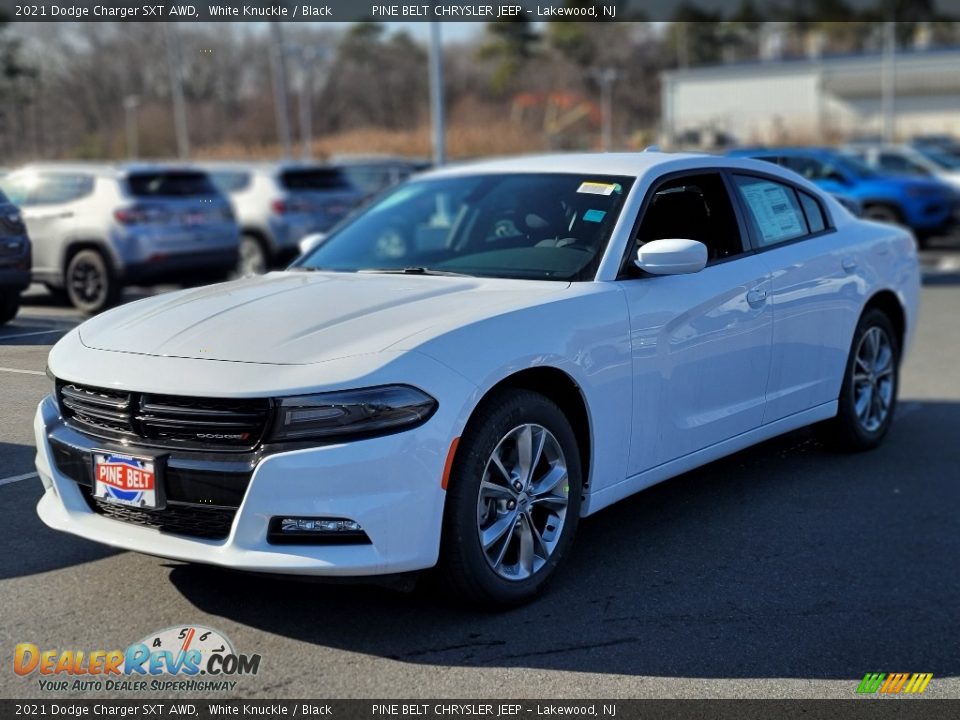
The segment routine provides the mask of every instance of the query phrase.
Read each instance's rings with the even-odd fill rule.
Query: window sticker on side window
[[[744,182],[740,181],[740,188],[762,235],[763,244],[772,244],[801,236],[806,233],[806,227],[799,208],[791,190],[784,186],[769,181],[758,181]]]

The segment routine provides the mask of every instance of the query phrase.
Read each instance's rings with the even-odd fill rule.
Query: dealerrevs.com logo
[[[151,634],[121,650],[43,649],[33,643],[18,643],[14,655],[14,672],[23,677],[36,676],[40,691],[106,691],[110,692],[187,691],[205,692],[234,690],[238,682],[235,678],[258,674],[261,655],[237,653],[228,638],[218,631],[199,625],[172,626]]]
[[[923,694],[933,677],[932,673],[867,673],[856,689],[857,694],[906,695]]]

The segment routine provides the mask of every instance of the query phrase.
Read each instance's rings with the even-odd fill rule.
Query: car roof
[[[144,163],[132,162],[119,163],[74,161],[72,162],[36,162],[17,168],[10,172],[54,172],[88,174],[105,177],[121,178],[133,173],[147,172],[180,171],[178,172],[192,171],[196,172],[198,169],[187,164],[179,163],[143,162]]]
[[[731,159],[720,156],[700,153],[634,152],[630,153],[579,153],[519,156],[464,162],[427,171],[422,177],[435,177],[495,173],[554,173],[640,177],[653,168],[675,166],[694,166],[699,163],[706,167],[727,165]]]
[[[224,160],[220,161],[199,161],[194,166],[207,171],[226,171],[230,170],[237,171],[269,173],[303,170],[336,170],[340,169],[328,163],[320,162],[296,161],[254,161],[232,160]]]

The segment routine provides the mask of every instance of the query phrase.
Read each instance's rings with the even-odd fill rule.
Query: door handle
[[[767,298],[767,290],[760,288],[754,288],[746,294],[747,303],[752,306],[757,306],[763,304]]]
[[[857,265],[856,260],[852,257],[844,257],[841,262],[842,267],[847,273],[852,272],[856,269]]]

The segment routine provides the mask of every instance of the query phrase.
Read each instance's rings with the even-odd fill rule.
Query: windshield
[[[131,194],[136,197],[177,197],[203,195],[216,195],[217,191],[207,175],[201,172],[183,171],[150,171],[131,173],[126,180]]]
[[[515,174],[463,176],[415,181],[398,187],[342,227],[296,265],[301,268],[340,271],[432,271],[491,277],[570,281],[592,280],[633,178],[574,174]]]
[[[960,170],[960,156],[950,154],[950,153],[938,148],[926,146],[916,148],[917,151],[941,168],[948,170]]]
[[[284,171],[280,175],[280,185],[287,190],[312,190],[316,191],[335,190],[352,190],[349,180],[338,168],[310,168]]]

